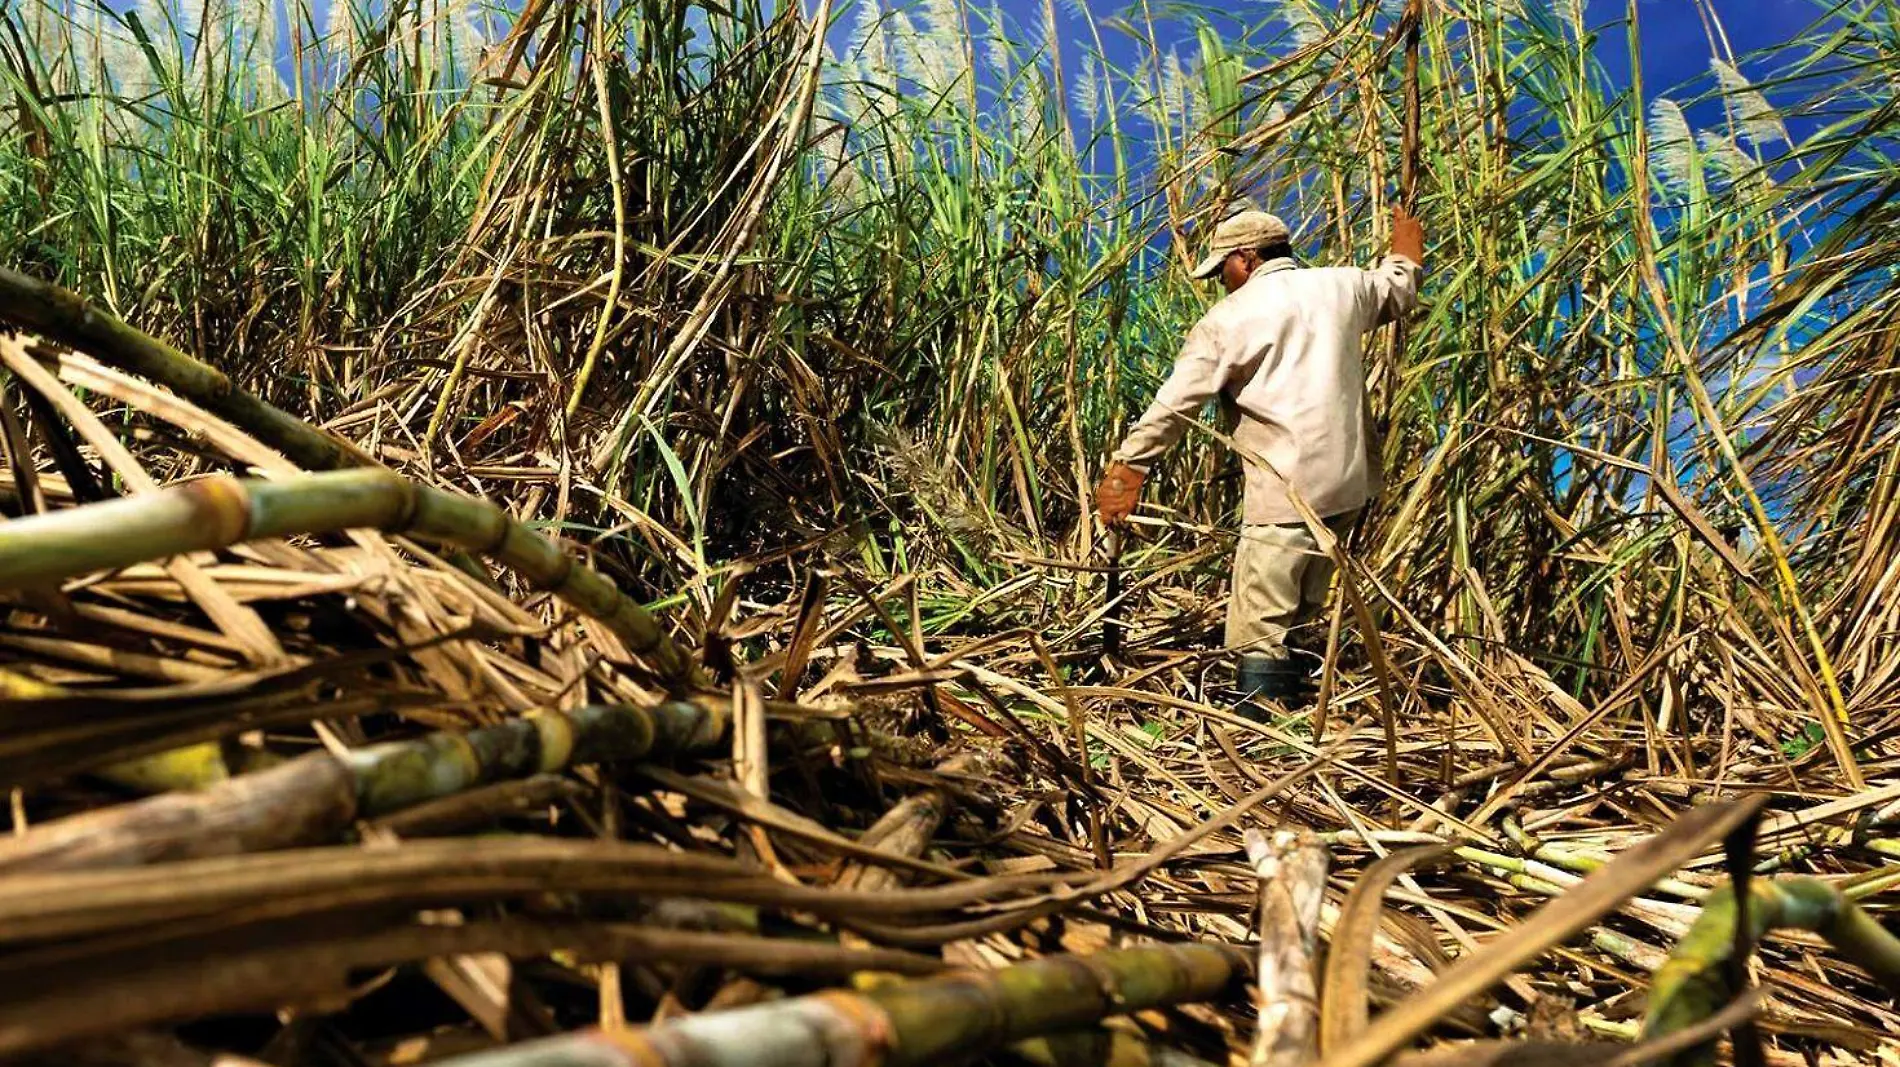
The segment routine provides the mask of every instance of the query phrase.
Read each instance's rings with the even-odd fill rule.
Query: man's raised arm
[[[1373,316],[1370,328],[1402,319],[1416,307],[1424,263],[1424,238],[1420,219],[1395,206],[1390,251],[1377,266],[1365,272]]]

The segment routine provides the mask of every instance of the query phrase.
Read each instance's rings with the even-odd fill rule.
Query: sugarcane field
[[[0,1063],[74,1067],[1639,1067],[1900,1065],[1900,2],[1867,0],[0,0],[0,1040]]]

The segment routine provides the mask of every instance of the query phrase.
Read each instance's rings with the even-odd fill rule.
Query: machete
[[[1119,660],[1121,653],[1123,627],[1121,598],[1123,576],[1121,562],[1123,534],[1119,527],[1110,525],[1105,531],[1105,549],[1108,557],[1106,599],[1102,633],[1103,656],[1105,660]]]

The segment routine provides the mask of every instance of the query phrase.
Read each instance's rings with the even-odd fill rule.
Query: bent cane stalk
[[[664,631],[657,619],[608,580],[495,506],[416,483],[382,468],[366,468],[271,481],[210,477],[155,493],[40,514],[0,526],[0,589],[45,583],[177,554],[221,549],[249,540],[330,533],[366,528],[413,536],[489,556],[613,632],[678,694],[698,682],[692,660]]]
[[[1742,943],[1751,948],[1775,929],[1799,929],[1820,935],[1844,957],[1868,971],[1889,993],[1900,994],[1900,940],[1854,903],[1835,885],[1816,878],[1800,876],[1751,880]],[[1697,920],[1653,978],[1643,1037],[1655,1040],[1693,1027],[1718,1012],[1743,991],[1731,988],[1727,967],[1737,943],[1738,908],[1732,886],[1724,886],[1711,893]],[[1714,1037],[1668,1061],[1675,1067],[1699,1067],[1715,1062]]]
[[[332,470],[372,464],[376,461],[337,438],[315,428],[239,388],[226,374],[123,322],[73,292],[0,265],[0,318],[86,353],[110,365],[156,382],[240,427],[305,469]]]
[[[1072,1031],[1107,1017],[1218,997],[1246,972],[1247,954],[1237,946],[1190,943],[1108,951],[1086,957],[1051,957],[993,971],[965,973],[885,986],[863,994],[832,991],[725,1012],[711,1012],[611,1036],[593,1030],[442,1061],[445,1067],[748,1067],[762,1063],[761,1050],[771,1050],[770,1062],[825,1063],[832,1067],[909,1067],[974,1058],[1027,1038]]]
[[[727,732],[727,715],[717,700],[702,703],[671,702],[648,708],[613,704],[550,712],[462,733],[442,733],[354,750],[341,758],[317,751],[270,770],[239,777],[194,794],[170,794],[51,822],[0,842],[0,871],[86,869],[235,854],[320,843],[336,838],[355,819],[387,815],[494,781],[527,777],[576,765],[634,759],[714,747]]]
[[[150,380],[237,426],[305,469],[321,471],[382,466],[378,460],[344,439],[310,425],[242,389],[225,373],[127,324],[77,294],[49,282],[0,266],[0,320],[10,321],[87,354],[108,365]],[[489,580],[472,561],[458,554],[448,561],[484,583]]]

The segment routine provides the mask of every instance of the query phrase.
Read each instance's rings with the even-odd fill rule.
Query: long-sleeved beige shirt
[[[1260,265],[1247,283],[1212,307],[1192,329],[1169,377],[1113,457],[1145,471],[1181,438],[1207,402],[1219,396],[1238,417],[1232,436],[1243,453],[1265,457],[1267,465],[1245,460],[1244,522],[1252,525],[1300,522],[1288,498],[1286,482],[1324,519],[1364,506],[1380,487],[1364,403],[1363,335],[1415,307],[1423,268],[1406,257],[1387,255],[1376,268],[1298,268],[1287,258]]]

